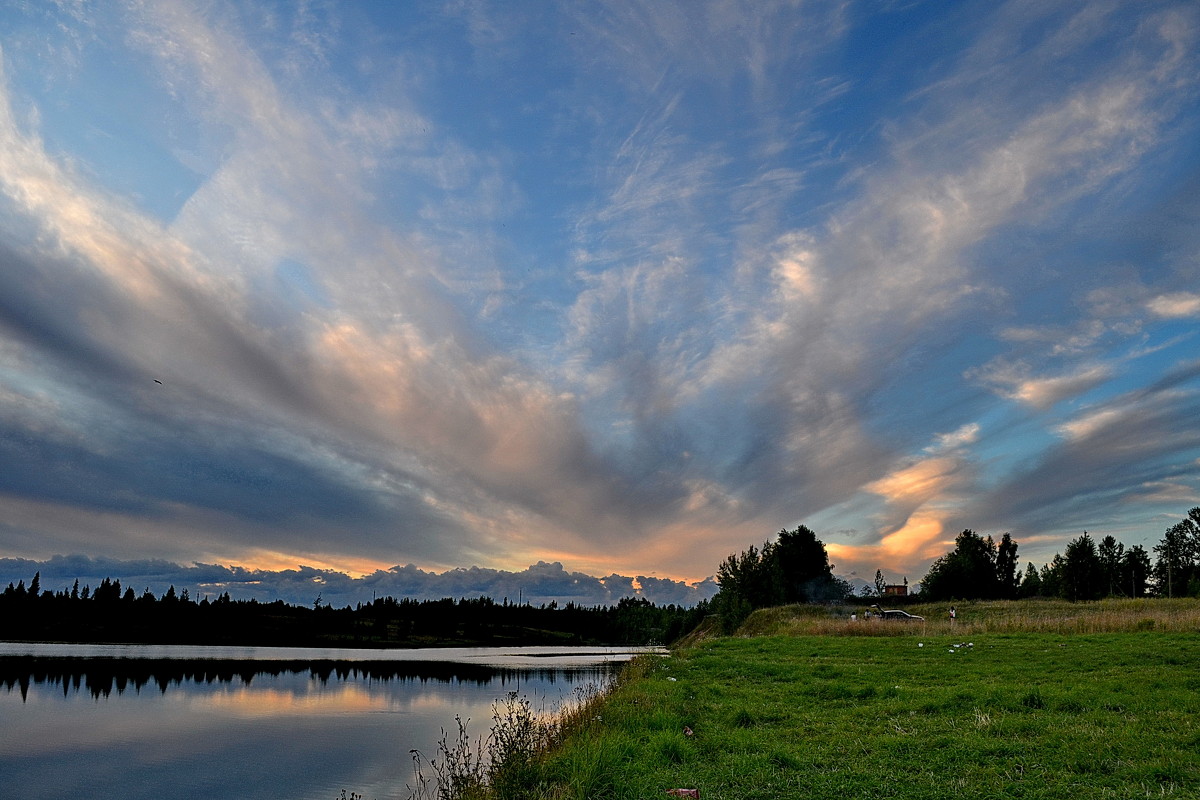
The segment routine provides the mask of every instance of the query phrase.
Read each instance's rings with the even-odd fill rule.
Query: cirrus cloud
[[[1186,346],[1196,332],[1194,225],[1176,200],[1194,167],[1197,11],[1189,2],[1064,6],[968,3],[947,13],[816,3],[568,4],[535,14],[493,4],[427,4],[375,10],[334,6],[315,14],[225,0],[201,7],[170,0],[10,9],[0,77],[0,232],[0,554],[45,560],[56,553],[372,573],[394,563],[516,571],[541,561],[589,574],[704,578],[725,555],[795,523],[818,520],[846,568],[920,570],[958,527],[1007,529],[1050,544],[1092,518],[1150,538],[1172,499],[1194,488],[1196,378]]]

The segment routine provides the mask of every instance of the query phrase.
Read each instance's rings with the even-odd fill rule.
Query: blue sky
[[[918,578],[963,528],[1019,540],[1021,560],[1043,563],[1084,530],[1147,546],[1200,501],[1200,142],[1198,105],[1200,10],[1193,2],[713,2],[597,3],[71,2],[6,4],[0,27],[0,558],[44,560],[56,555],[371,574],[398,564],[433,573],[460,567],[519,572],[541,561],[576,574],[703,580],[725,556],[803,522],[819,532],[841,574]]]

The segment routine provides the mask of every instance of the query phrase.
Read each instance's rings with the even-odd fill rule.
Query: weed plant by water
[[[408,800],[516,800],[533,796],[531,792],[544,787],[541,765],[547,753],[552,752],[567,731],[578,728],[580,719],[590,714],[590,709],[601,701],[600,689],[593,685],[577,687],[573,699],[554,712],[537,712],[528,699],[513,692],[494,704],[490,732],[473,740],[468,730],[468,722],[456,716],[456,732],[443,732],[435,756],[427,760],[418,750],[410,751],[413,758],[413,779]]]

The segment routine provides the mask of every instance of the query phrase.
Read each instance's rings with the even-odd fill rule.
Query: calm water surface
[[[345,790],[381,800],[408,796],[407,785],[413,783],[410,749],[434,757],[442,729],[455,730],[455,715],[468,719],[473,738],[487,733],[493,703],[515,690],[539,708],[551,709],[572,698],[576,686],[607,683],[615,666],[633,656],[633,650],[601,648],[461,648],[394,651],[296,648],[236,648],[40,645],[0,643],[0,776],[9,793],[24,798],[286,798],[332,800]]]

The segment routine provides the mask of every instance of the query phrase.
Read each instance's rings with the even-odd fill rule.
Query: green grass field
[[[501,724],[519,742],[509,768],[467,783],[469,789],[435,797],[649,800],[675,789],[697,790],[705,800],[785,798],[899,800],[1027,798],[1083,799],[1200,798],[1200,603],[1194,600],[1089,602],[1033,601],[958,604],[959,619],[952,625],[945,615],[948,606],[912,606],[927,622],[849,621],[853,606],[834,608],[795,606],[757,611],[733,637],[694,636],[666,657],[645,657],[629,665],[612,691],[592,697],[546,726]]]
[[[988,634],[965,642],[953,637],[793,637],[729,638],[710,641],[657,663],[641,664],[544,762],[545,796],[577,798],[653,798],[672,788],[698,788],[704,798],[1081,798],[1200,797],[1200,637],[1190,634],[1129,633],[1100,635]]]
[[[1200,798],[1200,605],[1195,601],[1111,601],[1083,604],[1043,601],[958,604],[959,619],[951,626],[943,606],[914,606],[910,611],[927,616],[926,623],[850,622],[851,606],[833,609],[796,606],[755,612],[735,637],[693,639],[665,659],[647,659],[632,665],[616,688],[567,720],[563,737],[523,779],[517,797],[655,799],[671,789],[698,789],[703,798],[872,798]]]

